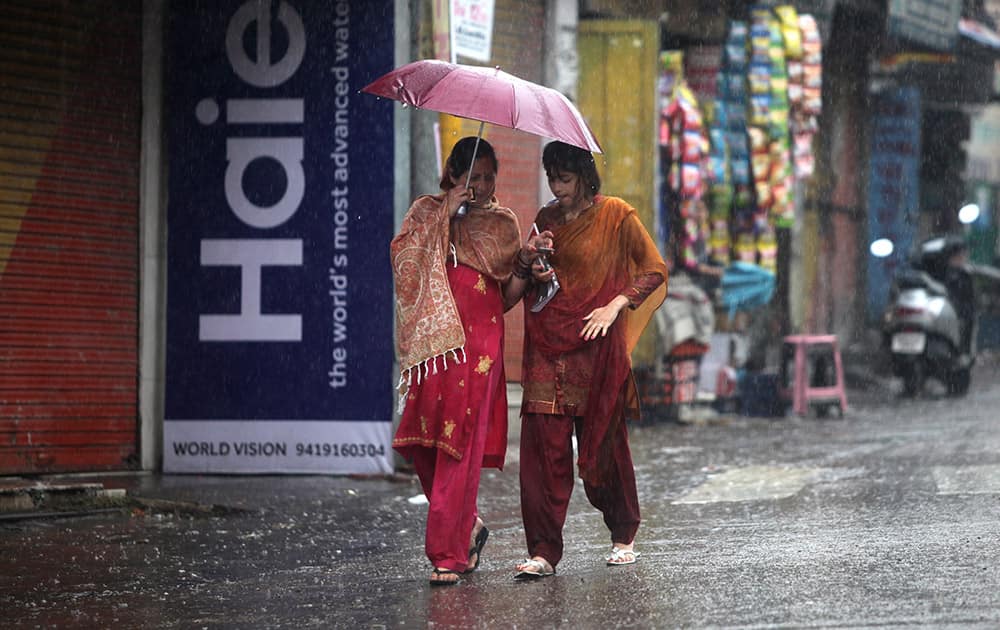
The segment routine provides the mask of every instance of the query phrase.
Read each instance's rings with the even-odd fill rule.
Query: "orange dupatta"
[[[634,208],[617,197],[598,197],[593,207],[566,225],[554,225],[555,209],[543,208],[537,220],[539,228],[553,231],[555,252],[551,258],[562,288],[540,313],[526,313],[527,338],[537,351],[554,358],[589,344],[598,344],[584,419],[584,436],[579,449],[580,476],[593,485],[603,485],[614,444],[615,429],[626,415],[638,414],[638,402],[631,377],[630,354],[644,328],[665,297],[667,270],[656,246],[641,223]],[[579,337],[584,317],[594,309],[606,305],[618,295],[629,296],[635,278],[658,273],[665,281],[636,308],[624,310],[604,338],[586,341]]]

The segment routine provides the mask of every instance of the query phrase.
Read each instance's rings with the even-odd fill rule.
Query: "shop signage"
[[[482,62],[489,62],[491,58],[491,45],[494,16],[494,0],[451,0],[451,17],[450,21],[453,51],[456,58],[462,56]]]
[[[961,15],[962,3],[955,0],[890,0],[888,11],[888,24],[887,29],[890,36],[906,40],[912,43],[944,51],[952,51],[955,47],[958,36],[958,25]]]
[[[888,87],[873,96],[868,201],[869,244],[884,238],[890,240],[894,247],[892,255],[881,258],[869,255],[867,300],[869,321],[877,321],[886,307],[891,281],[896,271],[904,264],[913,244],[918,221],[919,203],[919,179],[921,106],[919,89],[914,87]]]
[[[163,467],[166,472],[264,473],[371,473],[391,471],[392,369],[392,285],[387,250],[393,227],[393,110],[357,91],[393,66],[392,0],[275,1],[229,0],[213,3],[171,2],[167,51],[167,92],[169,169],[166,382]]]
[[[1000,184],[1000,154],[997,150],[1000,145],[1000,106],[990,105],[983,108],[972,116],[970,137],[965,147],[967,155],[965,181],[987,182],[994,184]]]

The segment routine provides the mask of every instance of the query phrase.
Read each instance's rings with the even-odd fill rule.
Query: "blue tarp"
[[[737,311],[747,311],[768,304],[772,297],[775,289],[776,279],[775,274],[757,265],[741,262],[735,262],[725,269],[721,283],[723,304],[729,311],[729,316],[733,317]]]

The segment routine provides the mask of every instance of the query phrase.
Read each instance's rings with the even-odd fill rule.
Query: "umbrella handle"
[[[465,187],[467,190],[471,181],[471,172],[474,166],[485,123],[481,121],[478,131],[470,165],[468,169]],[[456,217],[462,217],[466,215],[468,211],[468,202],[463,202],[456,212]]]

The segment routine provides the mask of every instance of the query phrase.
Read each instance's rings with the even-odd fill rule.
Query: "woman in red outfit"
[[[611,535],[612,549],[605,562],[610,566],[635,563],[634,540],[640,520],[634,471],[629,448],[625,418],[638,417],[638,398],[629,355],[644,327],[665,296],[666,265],[634,209],[622,199],[599,195],[600,181],[591,153],[560,142],[552,142],[543,151],[543,164],[555,199],[539,211],[535,224],[554,251],[549,258],[554,271],[533,265],[535,287],[525,294],[525,307],[533,306],[540,286],[555,274],[561,287],[538,313],[526,308],[520,460],[521,502],[529,559],[516,566],[516,577],[529,578],[552,575],[563,554],[562,530],[575,478],[572,439],[576,432],[579,454],[578,467],[589,502],[601,512]]]
[[[397,346],[402,372],[402,419],[393,441],[394,448],[412,462],[429,503],[424,550],[434,567],[429,580],[436,585],[457,584],[460,574],[476,569],[489,532],[479,517],[476,504],[482,466],[502,468],[507,444],[507,405],[503,358],[504,312],[519,300],[527,281],[512,274],[522,246],[518,222],[512,210],[501,206],[494,195],[498,163],[493,148],[481,139],[472,162],[477,138],[460,139],[449,156],[440,186],[444,194],[421,196],[414,201],[390,247],[397,299]],[[455,216],[463,203],[468,209],[466,216]],[[471,163],[469,188],[465,187]]]

